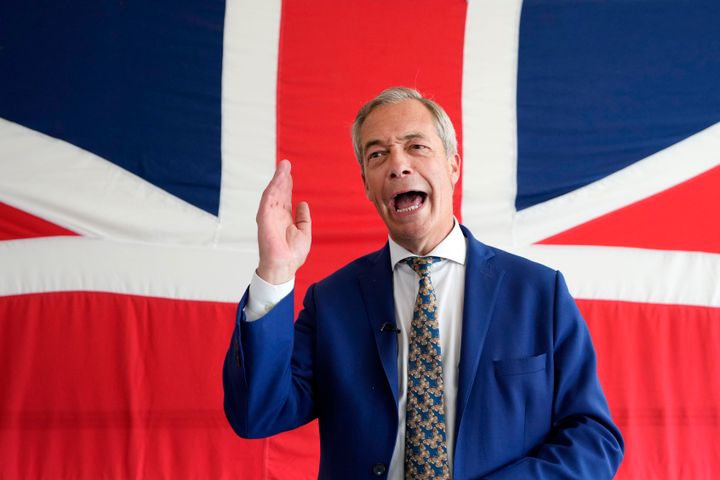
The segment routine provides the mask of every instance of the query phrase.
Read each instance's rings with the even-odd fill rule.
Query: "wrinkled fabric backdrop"
[[[308,479],[316,477],[319,451],[316,424],[265,440],[247,441],[234,436],[222,413],[221,365],[233,326],[235,307],[257,262],[254,218],[260,194],[280,158],[292,159],[296,200],[309,200],[314,220],[313,250],[297,279],[296,306],[310,283],[386,241],[384,228],[364,194],[349,137],[350,124],[361,103],[393,84],[415,87],[444,106],[458,128],[464,172],[455,197],[457,216],[483,241],[562,269],[590,328],[597,352],[599,373],[614,416],[626,440],[626,458],[618,479],[710,478],[720,470],[720,136],[720,6],[719,2],[482,0],[342,1],[159,0],[152,2],[30,2],[5,0],[0,7],[0,372],[0,478],[183,478]]]

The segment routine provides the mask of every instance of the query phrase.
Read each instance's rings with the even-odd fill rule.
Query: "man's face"
[[[422,255],[427,253],[440,243],[453,227],[453,211],[452,194],[459,177],[460,159],[458,155],[447,156],[441,140],[437,133],[431,112],[417,100],[407,100],[400,103],[380,106],[371,112],[360,129],[360,138],[363,149],[363,178],[367,198],[373,203],[386,225],[392,239],[414,253]]]

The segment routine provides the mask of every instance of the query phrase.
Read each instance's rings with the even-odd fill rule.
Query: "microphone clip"
[[[386,322],[381,325],[380,332],[383,333],[390,333],[394,332],[394,333],[398,334],[402,331],[398,328],[397,328],[395,324],[387,322]]]

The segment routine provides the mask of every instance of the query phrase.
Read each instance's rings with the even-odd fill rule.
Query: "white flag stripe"
[[[462,104],[463,112],[463,193],[462,212],[463,222],[480,238],[499,247],[511,245],[512,223],[515,210],[517,141],[516,120],[516,79],[517,73],[519,25],[522,2],[517,0],[468,1],[465,37]]]
[[[515,253],[562,271],[574,297],[584,299],[613,300],[649,303],[720,307],[720,255],[698,252],[670,251],[617,247],[538,245],[515,249]]]
[[[0,278],[0,295],[9,295],[61,291],[102,291],[179,299],[235,302],[239,300],[257,264],[256,249],[217,249],[182,246],[167,246],[72,237],[51,237],[0,243],[0,263],[3,267],[3,274]],[[562,271],[567,278],[571,291],[576,298],[615,300],[667,304],[699,305],[720,307],[720,290],[716,287],[720,279],[720,254],[586,246],[536,245],[514,250],[519,254]]]
[[[255,249],[227,249],[125,242],[77,237],[48,237],[44,238],[0,242],[0,263],[3,273],[0,277],[0,296],[59,291],[99,291],[188,300],[238,302],[257,264],[257,253]]]
[[[254,246],[256,242],[255,216],[260,196],[264,187],[273,175],[276,162],[276,88],[281,4],[280,0],[262,1],[240,0],[226,4],[223,62],[222,129],[222,185],[219,214],[221,227],[217,241],[222,245]]]
[[[168,244],[211,244],[217,225],[216,217],[187,203],[120,167],[76,146],[0,118],[0,200],[13,206],[83,235],[123,240],[160,242]]]
[[[573,227],[631,204],[686,181],[720,164],[720,122],[686,139],[598,181],[559,197],[518,212],[515,217],[515,245],[523,245],[537,242]]]

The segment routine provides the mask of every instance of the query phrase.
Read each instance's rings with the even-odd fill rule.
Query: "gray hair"
[[[429,110],[432,115],[437,133],[443,144],[447,157],[457,154],[457,141],[454,127],[449,117],[442,107],[432,100],[423,97],[417,90],[404,87],[393,87],[385,90],[361,107],[352,125],[352,138],[355,156],[363,169],[363,148],[360,137],[360,130],[368,115],[376,108],[384,105],[395,104],[408,100],[416,100],[420,102]]]

